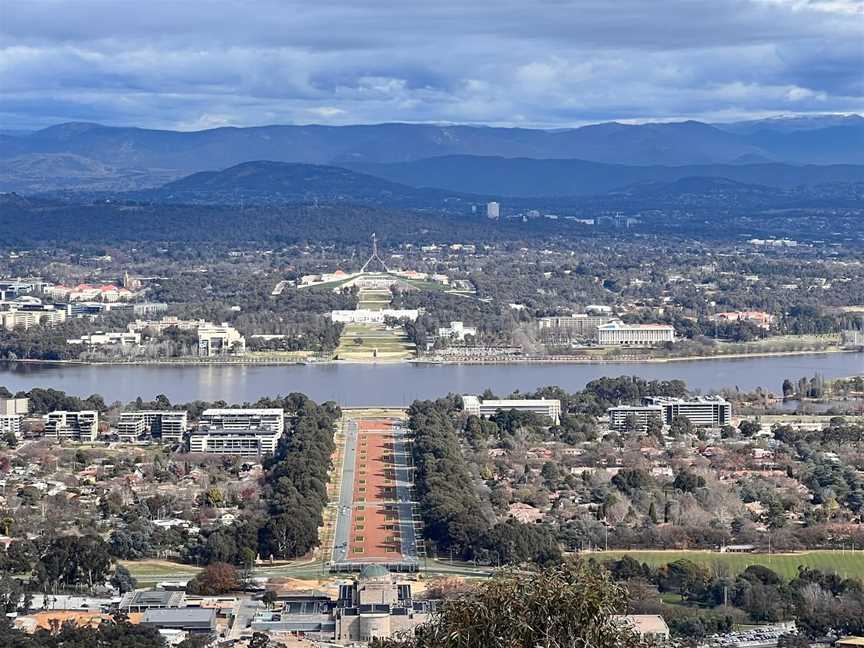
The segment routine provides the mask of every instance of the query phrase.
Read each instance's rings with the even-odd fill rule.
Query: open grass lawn
[[[118,561],[128,569],[134,578],[138,581],[139,585],[151,585],[164,580],[184,580],[193,578],[200,570],[194,566],[155,560],[145,560],[141,561]]]
[[[400,359],[413,355],[414,346],[401,330],[391,331],[380,326],[351,324],[345,326],[336,353],[340,359],[350,360],[373,359],[377,349],[378,358],[387,359]]]
[[[723,554],[707,551],[649,551],[634,550],[622,551],[595,552],[583,555],[592,557],[600,561],[619,558],[626,554],[639,561],[654,567],[681,559],[685,559],[711,567],[718,566],[733,575],[743,572],[748,566],[756,564],[766,566],[788,580],[796,576],[799,565],[836,573],[842,577],[864,578],[864,551],[809,551],[790,554]]]

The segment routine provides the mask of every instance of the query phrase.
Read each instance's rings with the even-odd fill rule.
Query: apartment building
[[[556,425],[560,423],[561,403],[559,399],[533,399],[483,400],[473,395],[462,395],[463,407],[466,414],[487,418],[493,416],[499,411],[505,411],[514,410],[524,412],[531,412],[549,417]]]
[[[198,427],[190,433],[189,440],[190,452],[229,454],[245,456],[262,456],[274,453],[284,430],[284,412],[280,409],[207,409],[202,415]]]
[[[127,412],[121,413],[117,428],[120,440],[124,442],[132,442],[148,436],[165,444],[176,444],[182,442],[188,428],[188,413],[183,411],[145,410],[146,411]]]
[[[15,438],[20,438],[22,434],[23,415],[17,414],[0,414],[0,436],[4,436],[11,434],[15,436]]]
[[[616,320],[597,327],[597,343],[602,346],[655,346],[674,341],[674,329],[671,325],[655,324],[625,324],[620,321]]]
[[[29,398],[0,398],[0,415],[24,415],[28,413],[29,409]]]
[[[66,440],[72,440],[84,442],[93,442],[97,440],[98,434],[99,416],[97,411],[88,410],[75,412],[67,411],[54,411],[45,416],[45,436],[59,441]]]

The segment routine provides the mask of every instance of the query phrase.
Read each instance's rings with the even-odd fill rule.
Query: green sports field
[[[629,555],[638,561],[654,567],[681,559],[686,559],[715,569],[720,572],[734,575],[743,572],[748,566],[756,564],[768,567],[786,579],[791,579],[796,575],[799,565],[836,573],[842,577],[864,578],[864,551],[808,551],[789,554],[746,554],[722,553],[707,551],[648,551],[633,550],[584,553],[584,557],[592,557],[600,561],[620,558],[623,554]]]

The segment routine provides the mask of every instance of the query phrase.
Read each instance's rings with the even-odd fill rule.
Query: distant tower
[[[486,208],[487,218],[496,220],[500,218],[500,204],[494,201],[487,203]]]
[[[378,253],[377,242],[377,238],[374,232],[371,237],[372,241],[372,254],[366,262],[361,268],[361,272],[366,272],[368,266],[374,261],[378,262],[385,272],[390,272],[386,265],[380,257]]]

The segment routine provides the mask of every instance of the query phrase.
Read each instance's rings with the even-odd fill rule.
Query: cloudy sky
[[[861,112],[864,108],[864,0],[302,0],[0,0],[0,129],[33,128],[65,121],[95,121],[108,124],[187,129],[284,123],[449,122],[558,127],[608,120],[703,119],[721,121],[783,113]]]

